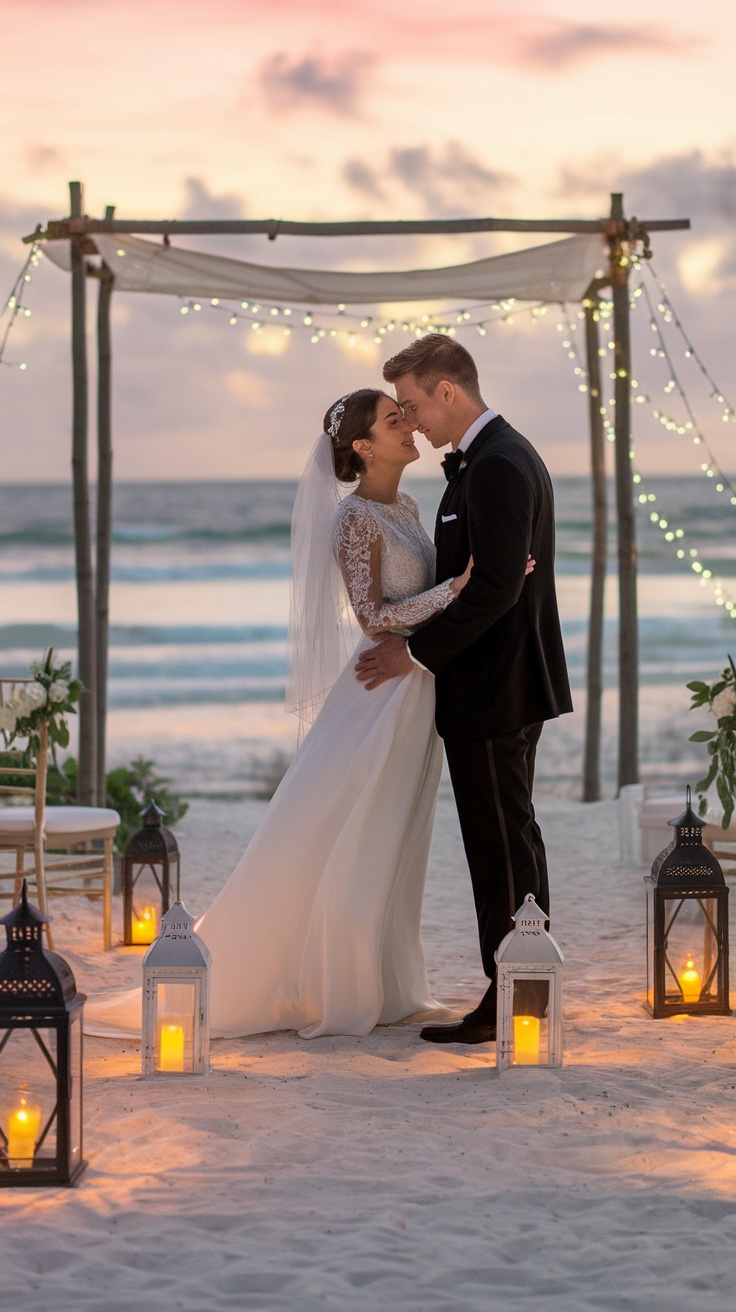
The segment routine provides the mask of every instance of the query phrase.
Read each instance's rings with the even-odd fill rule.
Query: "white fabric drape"
[[[271,303],[317,305],[393,303],[455,299],[486,302],[509,299],[548,302],[579,301],[594,277],[606,264],[603,240],[598,234],[577,236],[460,265],[443,268],[362,273],[268,267],[132,237],[96,234],[93,239],[98,251],[115,276],[117,290],[169,294],[185,297],[261,300]],[[58,266],[69,270],[69,243],[61,241],[45,243],[43,252]]]

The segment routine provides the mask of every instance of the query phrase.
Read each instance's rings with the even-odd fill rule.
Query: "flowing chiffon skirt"
[[[433,1009],[420,938],[421,907],[442,757],[441,744],[434,727],[434,677],[419,668],[370,692],[357,681],[353,667],[358,652],[371,643],[364,638],[331,692],[282,781],[240,862],[195,928],[211,951],[211,1028],[213,1036],[238,1036],[294,1028],[306,1039],[328,1034],[365,1035],[378,1023],[389,1023]],[[141,1034],[141,989],[91,997],[85,1009],[85,1032],[106,1036]]]

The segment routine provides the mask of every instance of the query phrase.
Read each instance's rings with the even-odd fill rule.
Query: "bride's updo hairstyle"
[[[323,422],[323,428],[330,438],[336,479],[346,483],[357,481],[365,467],[362,458],[353,448],[353,441],[370,438],[370,430],[375,422],[380,399],[388,394],[379,389],[366,388],[356,390],[337,401],[326,413]]]

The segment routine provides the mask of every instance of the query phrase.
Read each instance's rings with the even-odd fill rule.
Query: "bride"
[[[471,571],[434,587],[435,554],[412,497],[397,489],[405,467],[419,458],[411,427],[395,401],[378,389],[360,389],[340,399],[329,411],[298,488],[293,517],[288,700],[305,722],[314,721],[239,863],[195,928],[211,951],[211,1021],[214,1035],[237,1036],[288,1029],[308,1038],[326,1035],[365,1035],[374,1027],[433,1009],[420,938],[421,907],[441,764],[441,744],[434,727],[434,677],[417,664],[410,674],[369,691],[354,676],[357,653],[388,631],[405,633],[446,607],[461,591]],[[102,1035],[141,1033],[141,990],[89,999],[85,1020],[87,1032]],[[363,632],[356,650],[351,640],[347,598]]]

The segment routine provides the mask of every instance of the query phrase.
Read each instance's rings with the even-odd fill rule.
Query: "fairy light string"
[[[716,457],[696,417],[694,409],[675,366],[673,357],[656,316],[649,292],[642,282],[632,292],[630,303],[632,311],[640,304],[640,297],[645,296],[649,312],[650,326],[657,334],[658,345],[650,349],[650,355],[663,359],[667,367],[668,380],[663,389],[666,395],[676,392],[681,397],[687,416],[684,422],[661,410],[642,388],[636,378],[631,378],[632,398],[635,404],[651,406],[653,416],[668,432],[691,436],[694,446],[702,446],[708,458],[700,464],[700,471],[712,482],[717,493],[729,492],[730,504],[736,506],[736,485]],[[601,300],[593,316],[605,325],[611,319],[612,301]],[[711,395],[724,404],[726,417],[736,422],[736,417],[722,393],[714,390]],[[667,322],[674,322],[671,311],[663,301],[657,307]],[[569,318],[566,306],[566,325],[558,324],[558,331],[568,330],[568,335],[577,327]],[[609,341],[599,348],[599,356],[606,357],[614,348],[614,343]],[[689,344],[685,355],[689,357],[695,349]],[[585,369],[575,368],[576,376],[585,374]],[[711,384],[715,387],[712,377],[703,367]],[[616,373],[610,372],[608,377],[614,381]],[[615,402],[611,397],[607,405],[613,407]],[[606,436],[613,442],[613,430]],[[578,390],[587,391],[586,387],[580,385]],[[603,406],[601,411],[604,415],[608,412]],[[571,342],[563,342],[563,346],[570,346]]]
[[[699,577],[700,587],[711,587],[716,604],[720,607],[724,607],[732,619],[736,621],[736,600],[724,582],[707,563],[701,560],[698,548],[689,546],[686,533],[681,527],[675,527],[671,519],[652,507],[658,498],[654,492],[645,490],[643,476],[636,470],[633,474],[633,482],[638,488],[637,500],[641,509],[649,509],[648,520],[662,531],[665,541],[674,544],[675,557],[682,562]]]
[[[722,418],[723,422],[736,422],[736,411],[718,386],[688,335],[672,304],[671,300],[656,269],[648,265],[649,274],[656,286],[661,298],[658,308],[666,323],[672,322],[679,333],[685,345],[685,357],[693,360],[711,388],[710,396],[723,408]]]
[[[657,408],[653,408],[653,415],[669,432],[676,432],[680,435],[691,434],[694,445],[703,447],[707,460],[701,463],[701,470],[708,479],[717,479],[715,486],[717,492],[729,491],[731,504],[736,506],[736,485],[723,470],[698,422],[692,405],[679,375],[670,349],[655,313],[655,309],[647,286],[643,283],[641,288],[649,311],[651,328],[656,334],[660,347],[651,349],[665,360],[669,373],[669,379],[664,389],[667,394],[674,392],[680,397],[687,416],[686,423],[680,423]],[[730,407],[721,393],[715,390],[713,395],[725,404],[724,417],[727,422],[734,417]],[[662,312],[662,302],[659,307]]]
[[[731,619],[736,620],[736,599],[725,582],[709,564],[701,558],[699,548],[689,545],[690,541],[685,530],[673,522],[672,517],[661,513],[654,507],[658,500],[657,494],[647,488],[643,476],[632,464],[632,478],[637,491],[637,503],[641,511],[646,511],[651,524],[659,528],[666,543],[670,545],[676,559],[697,576],[701,587],[710,588],[713,592],[716,605],[725,609]],[[563,309],[563,321],[557,324],[557,330],[565,335],[562,339],[561,344],[569,359],[575,361],[574,374],[579,379],[578,390],[588,392],[589,376],[582,360],[575,336],[577,326],[570,317],[569,309],[566,305]],[[600,412],[606,437],[609,442],[615,442],[615,426],[608,413],[608,408],[601,397]],[[633,463],[635,451],[631,444],[629,453]],[[608,348],[600,348],[600,355],[608,354]],[[608,304],[601,312],[607,316]],[[610,379],[615,378],[615,373],[610,373]]]
[[[9,361],[4,358],[6,348],[11,331],[19,316],[30,317],[32,311],[24,305],[23,298],[32,279],[31,268],[36,269],[41,258],[41,252],[38,243],[33,243],[28,256],[17,277],[11,291],[0,312],[0,322],[6,320],[0,341],[0,365],[25,371],[27,367],[25,362],[18,363]]]
[[[509,324],[519,315],[529,316],[533,325],[547,313],[549,307],[543,302],[519,306],[513,298],[451,309],[438,316],[423,314],[416,318],[396,317],[380,318],[347,310],[345,305],[339,304],[335,311],[316,312],[295,307],[244,300],[237,306],[223,304],[219,298],[202,299],[188,298],[180,306],[179,314],[186,315],[207,309],[226,314],[231,327],[245,321],[259,336],[269,329],[276,329],[287,339],[298,329],[308,330],[313,346],[327,339],[347,339],[350,346],[367,331],[379,345],[386,335],[395,331],[410,332],[419,337],[433,331],[455,337],[458,327],[474,329],[481,337],[486,335],[488,325],[499,322]],[[349,327],[342,326],[347,320]]]

